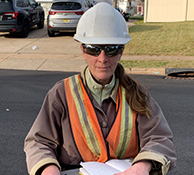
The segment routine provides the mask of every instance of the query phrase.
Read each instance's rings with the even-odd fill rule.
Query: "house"
[[[131,13],[133,15],[138,15],[142,16],[144,13],[144,2],[141,1],[143,0],[134,0],[130,1],[130,2],[129,4],[129,0],[117,0],[117,7],[118,7],[123,11]]]
[[[144,10],[143,3],[140,2],[137,6],[137,15],[141,15],[141,17],[144,13]]]
[[[183,21],[187,21],[194,20],[194,0],[145,0],[144,5],[144,22],[170,22]]]

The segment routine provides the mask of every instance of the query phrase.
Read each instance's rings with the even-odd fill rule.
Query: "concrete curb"
[[[126,73],[131,74],[137,74],[152,75],[164,75],[162,76],[166,75],[165,72],[166,72],[165,70],[167,69],[163,68],[130,68],[132,69],[125,68]]]

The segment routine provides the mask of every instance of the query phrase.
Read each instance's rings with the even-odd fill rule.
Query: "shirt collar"
[[[85,70],[85,80],[88,88],[93,96],[100,105],[102,101],[106,98],[110,96],[114,101],[116,104],[116,100],[117,88],[115,90],[115,84],[118,84],[117,80],[116,82],[115,74],[114,74],[110,83],[104,86],[101,85],[96,82],[93,78],[90,72],[88,66]],[[102,95],[102,99],[98,99],[100,98],[100,94]]]

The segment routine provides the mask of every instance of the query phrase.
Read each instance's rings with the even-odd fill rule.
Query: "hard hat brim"
[[[119,37],[115,38],[96,38],[90,37],[92,38],[87,37],[85,38],[81,37],[77,37],[75,33],[74,38],[74,39],[82,43],[87,44],[104,44],[102,45],[109,44],[107,45],[115,44],[119,44],[123,45],[128,43],[131,39],[130,35],[129,34],[127,38],[117,38]]]

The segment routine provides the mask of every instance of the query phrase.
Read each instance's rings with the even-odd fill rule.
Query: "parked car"
[[[40,29],[44,28],[44,11],[42,7],[39,3],[34,0],[0,0],[0,32],[9,32],[12,34],[16,34],[19,36],[24,38],[28,36],[29,31],[30,27],[34,26],[35,24]]]
[[[89,9],[89,4],[84,0],[57,0],[52,3],[51,8],[48,15],[47,20],[47,31],[49,36],[51,37],[55,36],[55,33],[58,32],[71,32],[76,30],[77,24],[80,18],[83,14],[85,11]]]
[[[126,12],[123,12],[122,14],[125,20],[128,21],[129,21],[131,14]]]
[[[118,10],[124,18],[126,20],[124,21],[129,21],[131,14],[122,10],[120,7],[117,7],[116,10]]]

